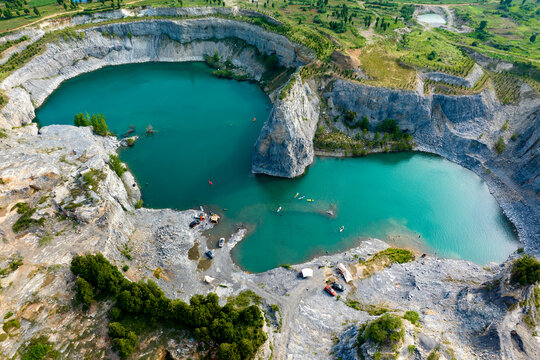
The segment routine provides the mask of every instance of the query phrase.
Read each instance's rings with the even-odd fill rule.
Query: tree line
[[[71,271],[77,278],[75,288],[75,301],[87,309],[95,299],[111,299],[115,302],[109,313],[109,335],[112,339],[115,348],[123,359],[132,354],[137,344],[137,335],[123,320],[133,317],[144,318],[156,328],[158,323],[167,322],[172,323],[174,327],[190,330],[194,337],[217,350],[218,360],[243,360],[253,358],[259,347],[265,342],[267,337],[262,329],[264,320],[260,309],[254,305],[238,310],[230,301],[223,307],[219,305],[217,295],[213,293],[206,295],[196,295],[191,298],[189,304],[179,299],[168,299],[155,282],[151,281],[131,282],[123,276],[116,266],[112,265],[101,253],[95,255],[75,256],[71,264]]]

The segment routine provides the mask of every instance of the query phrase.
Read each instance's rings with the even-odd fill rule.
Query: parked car
[[[207,250],[205,253],[208,258],[213,259],[215,255],[213,253],[211,250]]]
[[[343,292],[344,290],[344,286],[336,282],[335,281],[332,285],[333,289],[334,289],[338,291]]]
[[[192,221],[189,225],[190,228],[193,228],[199,224],[200,224],[200,220],[196,220]]]
[[[224,247],[225,239],[226,238],[220,238],[218,242],[218,246],[219,248],[223,248]]]
[[[324,289],[326,292],[332,296],[336,296],[337,294],[336,292],[331,286],[327,285]]]

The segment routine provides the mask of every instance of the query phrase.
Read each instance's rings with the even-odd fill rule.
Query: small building
[[[305,268],[301,270],[302,276],[304,278],[314,277],[313,276],[313,270],[310,268]]]
[[[343,277],[346,283],[352,282],[353,278],[351,274],[344,264],[340,263],[338,263],[337,267],[339,271]]]
[[[212,284],[215,279],[214,278],[209,276],[205,276],[204,279],[204,281],[208,284]]]
[[[210,221],[213,223],[218,223],[219,219],[220,219],[219,215],[215,214],[212,214],[210,217]]]

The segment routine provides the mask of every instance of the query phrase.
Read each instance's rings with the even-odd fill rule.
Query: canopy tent
[[[306,269],[302,269],[302,277],[305,278],[312,277],[313,275],[313,270],[310,268],[304,268]]]
[[[340,262],[337,266],[337,267],[339,271],[342,275],[346,283],[352,282],[353,278],[351,274],[347,268],[341,263]]]

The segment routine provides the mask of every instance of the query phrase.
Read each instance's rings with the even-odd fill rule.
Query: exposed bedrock
[[[301,59],[309,58],[310,54],[304,53],[284,36],[269,32],[259,27],[240,21],[216,18],[199,19],[138,21],[98,26],[84,30],[85,36],[80,40],[59,41],[48,45],[46,51],[9,76],[0,86],[6,93],[10,100],[0,113],[0,128],[9,128],[29,123],[35,117],[34,108],[40,106],[47,97],[65,80],[86,72],[90,72],[105,66],[155,61],[202,61],[205,55],[213,55],[217,50],[222,59],[230,60],[234,65],[243,69],[258,79],[264,71],[263,65],[257,58],[259,53],[276,54],[281,65],[295,67],[302,63]]]
[[[312,140],[316,130],[319,118],[320,104],[319,96],[314,89],[314,83],[292,80],[294,84],[289,91],[289,95],[285,99],[277,101],[269,118],[264,125],[255,146],[253,155],[252,172],[257,173],[262,173],[270,175],[291,178],[302,174],[313,161],[314,153]]]

